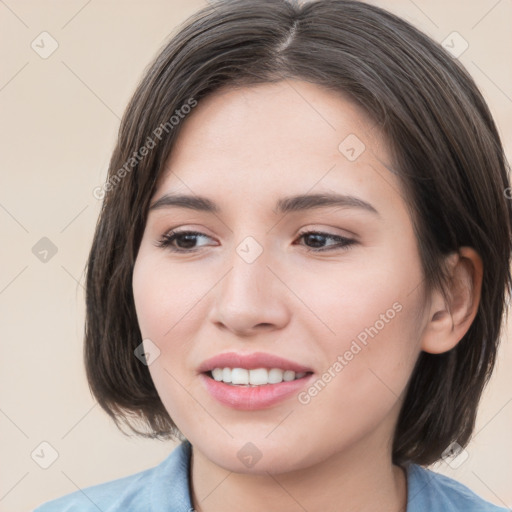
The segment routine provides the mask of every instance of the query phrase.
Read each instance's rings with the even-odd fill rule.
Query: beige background
[[[100,205],[91,192],[104,181],[119,122],[124,109],[144,68],[180,22],[205,3],[201,0],[134,1],[76,0],[70,1],[0,0],[2,72],[0,76],[1,155],[0,218],[1,233],[0,310],[2,321],[2,353],[0,380],[0,511],[26,511],[45,501],[84,487],[128,475],[159,463],[172,450],[173,444],[123,437],[89,394],[82,364],[82,338],[84,314],[83,271]],[[512,134],[512,72],[510,64],[512,1],[401,0],[392,2],[376,1],[419,27],[440,42],[456,30],[470,46],[459,58],[478,82],[494,114],[510,159]],[[504,338],[496,371],[481,407],[474,439],[468,448],[468,458],[456,470],[442,463],[436,469],[461,481],[492,502],[512,508],[512,344]],[[46,30],[60,46],[45,60],[30,46]],[[31,249],[44,236],[57,247],[57,253],[42,263]],[[46,462],[51,450],[38,445],[46,440],[59,454],[49,469],[42,469],[30,456],[35,449]]]

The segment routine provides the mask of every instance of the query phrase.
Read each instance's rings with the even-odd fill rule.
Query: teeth
[[[219,368],[215,368],[212,372],[212,377],[217,381],[222,381],[223,379],[223,369]]]
[[[254,369],[249,371],[249,383],[252,385],[263,385],[268,383],[268,370],[263,368],[259,368],[261,369]]]
[[[222,377],[222,381],[226,383],[231,383],[232,381],[231,372],[230,368],[224,368],[223,371]]]
[[[246,385],[256,386],[270,384],[277,384],[284,381],[287,382],[302,378],[306,375],[306,372],[297,372],[275,368],[270,369],[262,368],[248,370],[241,368],[216,368],[211,371],[213,379],[217,381],[235,385]]]
[[[245,385],[249,384],[249,371],[245,369],[239,368],[235,368],[231,370],[231,380],[232,384],[239,385]],[[228,371],[230,370],[226,368],[225,367],[224,372],[225,374],[227,369]]]
[[[289,382],[289,381],[293,381],[295,378],[295,372],[293,371],[288,370],[283,373],[283,380]]]
[[[283,370],[278,369],[274,368],[269,371],[268,380],[268,382],[272,384],[279,383],[283,381]]]

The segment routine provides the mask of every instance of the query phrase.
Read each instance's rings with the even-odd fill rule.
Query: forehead
[[[167,162],[152,202],[168,192],[213,197],[218,203],[236,204],[241,208],[274,206],[280,197],[298,194],[335,192],[359,197],[396,208],[404,206],[399,178],[392,170],[389,154],[382,134],[365,112],[344,96],[312,83],[295,80],[285,81],[242,88],[225,88],[203,99],[184,123],[173,150]]]

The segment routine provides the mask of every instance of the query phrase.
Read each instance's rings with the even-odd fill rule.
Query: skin
[[[194,509],[201,511],[322,510],[405,511],[407,496],[405,472],[391,462],[391,443],[404,392],[420,351],[443,352],[455,346],[470,326],[479,303],[482,269],[480,257],[469,247],[448,259],[453,277],[452,302],[447,304],[439,292],[425,293],[417,243],[398,176],[389,170],[393,165],[382,134],[357,106],[341,95],[304,81],[289,80],[239,89],[223,89],[204,99],[186,120],[151,202],[172,191],[206,196],[217,203],[222,211],[216,214],[175,207],[150,210],[134,269],[133,290],[141,334],[159,347],[160,355],[149,367],[155,386],[171,418],[193,445],[191,484]],[[255,411],[234,410],[216,401],[203,387],[196,368],[205,360],[222,352],[268,352],[312,367],[315,381],[349,349],[353,340],[366,328],[372,326],[397,302],[401,308],[307,405],[299,402],[297,395],[267,409]],[[332,192],[357,196],[372,204],[379,215],[356,208],[326,207],[277,215],[274,202],[285,195]],[[170,229],[201,231],[205,235],[184,243],[183,238],[174,243],[174,248],[196,248],[195,252],[177,253],[156,245]],[[354,161],[349,161],[337,147],[351,133],[364,143],[366,150]],[[264,252],[252,263],[247,263],[235,250],[248,235],[256,239]],[[236,455],[249,441],[257,447],[262,459],[247,468]],[[308,230],[351,238],[357,242],[342,249],[330,238],[299,237]],[[334,248],[323,252],[308,250],[320,247]]]

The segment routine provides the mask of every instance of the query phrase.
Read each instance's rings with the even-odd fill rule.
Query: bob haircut
[[[103,202],[86,268],[86,316],[84,356],[88,381],[93,395],[123,433],[122,424],[140,436],[167,439],[182,436],[162,404],[147,367],[133,353],[142,341],[135,308],[132,287],[132,273],[146,222],[149,203],[186,116],[201,99],[224,87],[242,87],[294,78],[310,82],[347,96],[370,116],[383,133],[393,158],[393,169],[402,182],[420,253],[426,293],[437,288],[446,296],[447,273],[443,265],[444,257],[464,246],[473,247],[482,258],[484,270],[480,304],[474,322],[455,348],[440,354],[421,352],[405,391],[393,443],[393,462],[429,465],[437,460],[453,441],[465,447],[473,432],[478,402],[493,369],[512,282],[510,267],[512,211],[506,192],[509,188],[508,167],[497,130],[485,101],[468,72],[437,43],[400,18],[380,8],[353,0],[319,0],[301,4],[288,0],[222,0],[206,6],[184,23],[147,69],[123,115],[106,182],[98,193]]]

